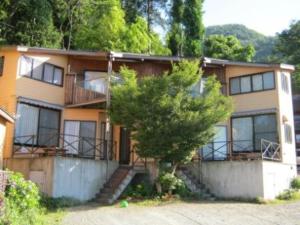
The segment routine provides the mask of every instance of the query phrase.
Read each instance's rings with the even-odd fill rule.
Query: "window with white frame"
[[[63,72],[64,74],[63,68],[52,64],[43,62],[37,59],[23,55],[21,56],[20,67],[20,76],[24,76],[37,80],[56,85],[61,86],[63,85]]]
[[[285,93],[289,94],[289,86],[288,77],[285,73],[281,73],[281,83],[282,89]]]
[[[87,89],[97,92],[102,93],[106,93],[107,87],[107,74],[106,72],[94,71],[85,71],[84,74],[84,79],[85,79],[84,83],[84,87]]]

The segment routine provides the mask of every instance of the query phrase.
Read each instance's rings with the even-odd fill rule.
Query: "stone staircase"
[[[96,196],[94,200],[99,203],[104,204],[112,204],[119,198],[122,193],[126,188],[137,173],[145,173],[146,171],[144,167],[140,166],[133,166],[135,167],[124,165],[120,165],[119,167],[113,174],[107,182]]]
[[[197,193],[201,199],[212,201],[216,200],[216,198],[204,184],[200,182],[198,178],[193,175],[186,167],[181,167],[183,168],[178,169],[176,173],[176,174],[179,178],[183,180],[189,190],[194,193]]]

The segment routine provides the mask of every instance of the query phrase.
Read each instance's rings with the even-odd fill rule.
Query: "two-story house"
[[[107,126],[106,106],[108,91],[108,80],[118,80],[118,73],[122,64],[136,70],[139,76],[161,74],[171,68],[171,63],[175,63],[183,59],[176,57],[168,57],[126,53],[73,51],[15,46],[9,46],[0,48],[0,54],[3,70],[0,77],[0,106],[16,117],[16,123],[8,125],[4,154],[5,166],[10,169],[22,172],[26,177],[38,183],[42,191],[54,197],[65,196],[86,200],[94,197],[121,165],[133,165],[138,161],[142,161],[132,150],[130,135],[126,129],[119,125]],[[293,66],[281,64],[266,64],[234,62],[207,58],[203,58],[201,66],[204,72],[204,78],[197,86],[200,92],[206,76],[215,74],[223,86],[221,91],[234,99],[235,111],[229,121],[218,125],[215,139],[209,144],[201,149],[201,170],[192,168],[195,173],[201,175],[202,179],[215,195],[223,197],[239,197],[252,198],[256,197],[273,198],[280,192],[289,187],[290,180],[296,176],[296,164],[292,102],[290,80],[290,73],[294,70]],[[151,159],[146,164],[151,169]]]

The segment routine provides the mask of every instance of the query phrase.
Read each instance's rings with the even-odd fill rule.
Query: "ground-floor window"
[[[276,114],[266,114],[264,115],[256,115],[252,116],[236,117],[232,118],[231,122],[232,128],[232,147],[233,151],[237,152],[260,151],[261,149],[261,139],[265,139],[269,141],[278,142],[277,127]]]
[[[39,146],[58,146],[58,136],[60,128],[60,111],[41,107],[27,104],[23,103],[18,103],[17,108],[17,115],[15,131],[15,144],[25,144]]]
[[[227,153],[227,148],[228,144],[227,139],[227,127],[225,126],[216,126],[215,129],[215,135],[212,141],[206,145],[202,148],[200,153],[204,160],[222,160],[226,159]]]
[[[96,141],[96,122],[94,121],[65,121],[64,126],[64,147],[67,151],[67,153],[72,154],[76,154],[85,157],[94,157],[95,155]]]

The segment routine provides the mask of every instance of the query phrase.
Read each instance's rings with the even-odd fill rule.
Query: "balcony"
[[[95,104],[104,103],[106,99],[107,83],[107,77],[99,77],[88,80],[85,80],[81,79],[80,81],[80,77],[75,77],[77,76],[73,74],[69,74],[66,76],[65,87],[65,105],[67,105],[67,107],[78,107]]]

